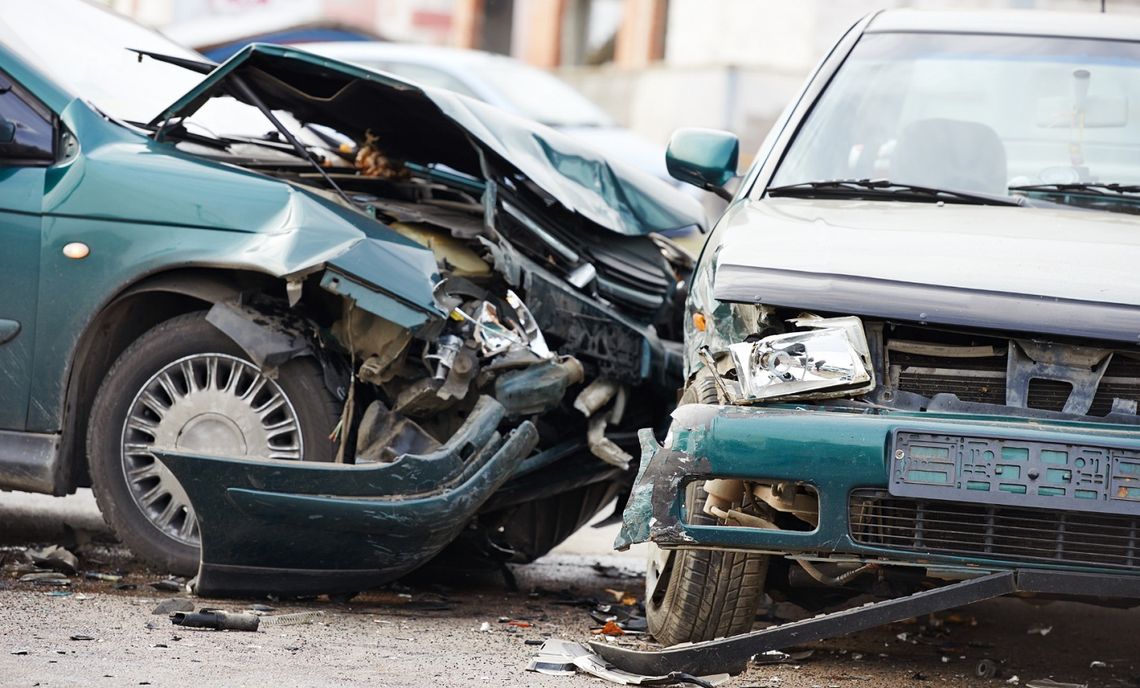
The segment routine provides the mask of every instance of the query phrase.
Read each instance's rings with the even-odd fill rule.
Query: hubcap
[[[226,354],[196,354],[174,361],[149,378],[130,404],[122,432],[121,454],[124,473],[134,503],[156,528],[181,543],[197,547],[199,535],[193,509],[184,490],[171,473],[150,452],[153,448],[175,449],[195,454],[292,460],[302,459],[302,434],[295,410],[279,386],[250,363]]]

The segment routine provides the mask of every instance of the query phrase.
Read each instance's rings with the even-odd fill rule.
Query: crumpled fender
[[[290,595],[354,592],[396,579],[431,559],[457,536],[481,505],[500,487],[537,444],[537,429],[527,420],[503,438],[497,429],[506,412],[498,402],[484,395],[458,431],[436,451],[422,455],[404,455],[389,464],[348,465],[209,457],[159,450],[153,452],[180,481],[196,511],[202,542],[197,592],[206,596]]]

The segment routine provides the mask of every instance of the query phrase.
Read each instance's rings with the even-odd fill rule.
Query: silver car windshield
[[[888,33],[864,35],[820,98],[782,160],[769,188],[842,180],[886,180],[898,184],[999,195],[1044,193],[1081,192],[1135,201],[1135,185],[1140,184],[1140,44],[1120,41],[1014,36]]]

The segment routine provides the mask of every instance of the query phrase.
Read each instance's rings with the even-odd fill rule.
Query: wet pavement
[[[63,499],[0,492],[0,545],[62,544],[77,550],[82,568],[108,574],[122,572],[122,580],[91,580],[76,574],[68,587],[19,582],[10,567],[0,577],[0,686],[252,685],[297,686],[607,686],[596,678],[546,676],[524,671],[536,647],[525,642],[554,637],[583,642],[596,637],[584,598],[608,603],[621,593],[642,594],[643,553],[609,553],[614,528],[585,529],[539,563],[513,568],[520,590],[511,593],[497,574],[468,578],[412,576],[413,580],[341,602],[321,598],[305,602],[193,599],[194,605],[240,611],[254,604],[268,605],[265,615],[320,611],[304,625],[276,625],[266,620],[256,634],[175,628],[165,616],[150,613],[158,603],[181,594],[152,589],[148,584],[164,577],[134,563],[101,523],[89,492]],[[725,686],[992,686],[1023,685],[1039,679],[1107,687],[1140,686],[1140,611],[1100,608],[1069,603],[1032,604],[1019,600],[999,600],[835,640],[806,645],[813,655],[796,663],[752,667]],[[988,680],[974,676],[978,661],[989,658],[1000,674]],[[777,605],[772,613],[788,620],[804,613],[789,605]]]

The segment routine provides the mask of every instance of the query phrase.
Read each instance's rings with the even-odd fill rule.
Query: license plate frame
[[[897,429],[891,433],[888,445],[889,493],[894,496],[986,504],[1133,515],[1140,515],[1140,448],[1026,439],[1006,436],[964,435]]]

